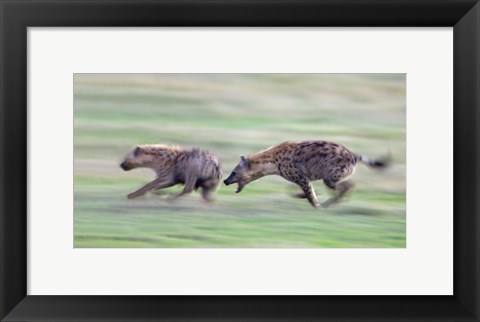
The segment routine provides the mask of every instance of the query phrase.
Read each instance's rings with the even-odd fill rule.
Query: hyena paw
[[[337,200],[328,200],[326,201],[322,203],[321,202],[321,207],[326,208],[328,208],[337,202]]]
[[[212,195],[205,195],[207,196],[202,195],[203,200],[206,202],[210,203],[216,200],[215,199]]]
[[[295,198],[303,199],[307,198],[307,195],[305,193],[302,192],[293,194],[291,195]]]
[[[161,196],[166,195],[166,192],[162,190],[158,189],[156,190],[151,191],[151,194],[158,195],[156,196]]]
[[[136,199],[134,198],[140,197],[138,195],[134,193],[131,193],[127,195],[127,198],[131,200],[132,199]]]
[[[310,201],[310,205],[315,208],[317,208],[315,209],[321,208],[321,204],[317,201],[313,202],[314,201]]]
[[[172,193],[168,194],[167,199],[167,201],[173,201],[181,197],[186,194],[183,192],[178,192],[176,193]]]

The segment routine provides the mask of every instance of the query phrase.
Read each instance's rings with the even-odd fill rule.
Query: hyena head
[[[120,165],[121,168],[126,171],[134,169],[140,167],[145,167],[150,165],[157,160],[161,153],[162,152],[157,150],[155,154],[149,152],[147,147],[137,146],[125,156],[124,161]]]
[[[259,178],[255,176],[255,172],[251,168],[249,160],[243,156],[240,156],[241,160],[239,164],[235,167],[229,176],[224,182],[225,185],[229,185],[232,184],[237,183],[237,188],[236,192],[238,193],[249,183]]]

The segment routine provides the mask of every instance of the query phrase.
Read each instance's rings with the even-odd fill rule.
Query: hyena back
[[[184,190],[173,197],[176,198],[200,188],[202,189],[202,198],[208,201],[212,200],[212,195],[218,186],[222,175],[221,167],[217,158],[207,150],[202,150],[195,148],[188,149],[175,146],[163,145],[140,145],[127,154],[120,166],[125,171],[141,167],[151,168],[156,174],[156,178],[152,181],[136,191],[129,194],[127,198],[132,199],[145,194],[146,192],[170,187],[179,184],[184,184]]]
[[[334,190],[337,194],[320,205],[326,207],[340,200],[353,185],[347,179],[353,175],[357,162],[361,162],[372,167],[385,167],[388,160],[382,161],[369,160],[367,157],[353,153],[340,144],[324,141],[303,141],[299,142],[285,142],[274,146],[246,157],[242,156],[240,162],[224,182],[226,185],[238,183],[237,194],[249,183],[267,175],[279,175],[289,181],[299,185],[303,192],[296,197],[307,198],[313,207],[320,207],[311,182],[317,180],[323,180],[327,187]]]

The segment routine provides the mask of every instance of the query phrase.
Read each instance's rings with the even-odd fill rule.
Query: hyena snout
[[[231,174],[225,181],[224,179],[224,184],[228,186],[228,185],[232,184],[237,183],[237,188],[236,193],[238,193],[243,189],[246,184],[246,182],[239,178],[234,174]]]
[[[223,181],[225,185],[229,185],[237,182],[237,180],[235,180],[235,175],[233,172],[228,178]]]
[[[125,171],[131,170],[133,168],[125,161],[123,161],[120,165],[121,168]]]

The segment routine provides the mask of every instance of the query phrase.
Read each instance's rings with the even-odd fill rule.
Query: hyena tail
[[[358,161],[370,167],[375,168],[384,168],[388,167],[391,163],[392,159],[390,152],[387,156],[373,160],[363,155],[356,155],[357,161],[358,163]]]

